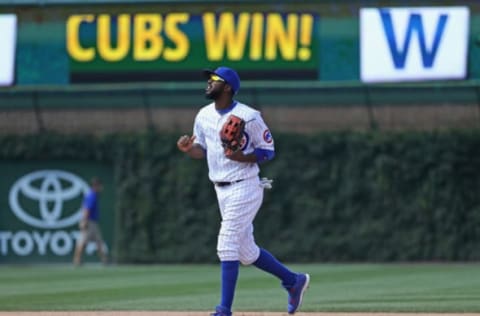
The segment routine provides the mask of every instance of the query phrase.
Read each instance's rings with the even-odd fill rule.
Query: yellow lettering
[[[250,53],[250,60],[260,60],[262,56],[262,52],[263,30],[263,25],[264,21],[263,14],[259,13],[254,13],[252,16],[251,32]]]
[[[286,30],[282,18],[280,14],[269,14],[267,18],[267,30],[265,53],[266,60],[275,60],[277,57],[277,47],[283,59],[288,60],[294,60],[296,56],[298,27],[298,15],[294,14],[289,14],[287,17],[287,23]]]
[[[74,60],[80,62],[89,62],[95,59],[97,54],[103,60],[109,62],[117,62],[128,58],[130,53],[134,61],[154,61],[162,57],[165,61],[174,62],[182,61],[189,56],[191,45],[188,35],[182,30],[182,26],[187,24],[190,19],[190,13],[171,13],[165,16],[153,13],[134,14],[132,23],[132,14],[120,14],[114,17],[108,14],[102,14],[97,16],[90,14],[73,15],[68,17],[66,25],[66,46],[69,56]],[[278,13],[244,12],[236,14],[229,12],[218,14],[208,12],[203,14],[202,18],[207,60],[212,61],[219,61],[226,59],[233,61],[238,61],[244,58],[254,61],[274,61],[278,59],[289,61],[307,61],[311,59],[312,51],[312,33],[314,25],[314,16],[307,14],[298,14],[294,13],[283,15]],[[82,23],[96,23],[96,48],[87,41],[82,42],[80,35],[82,30]],[[112,25],[112,19],[116,19],[116,29]],[[131,37],[132,29],[134,33]]]
[[[97,43],[99,56],[100,55],[104,60],[113,62],[122,60],[127,56],[130,46],[130,14],[122,14],[118,16],[116,40],[117,43],[116,48],[113,48],[111,43],[112,37],[111,22],[111,18],[108,14],[103,14],[98,17],[97,31],[98,33]]]
[[[300,21],[301,26],[300,43],[304,47],[299,48],[298,55],[298,59],[305,61],[311,59],[311,48],[310,50],[312,39],[312,34],[313,24],[314,20],[312,15],[307,15],[305,14],[301,16]]]
[[[190,47],[190,43],[188,38],[185,33],[178,28],[178,24],[184,24],[188,22],[190,15],[187,13],[173,13],[166,16],[165,27],[165,32],[168,38],[175,44],[175,48],[165,47],[163,58],[168,61],[181,61],[188,55]]]
[[[72,15],[67,19],[66,34],[67,50],[70,56],[75,60],[81,62],[87,62],[93,60],[95,57],[95,49],[91,47],[87,48],[82,47],[80,40],[80,27],[82,23],[91,23],[95,20],[93,15]]]
[[[162,17],[158,14],[137,14],[134,19],[134,44],[133,59],[140,61],[148,61],[157,59],[160,55],[163,48],[163,40],[160,34],[162,26]]]
[[[244,53],[250,19],[250,13],[240,13],[238,19],[238,26],[235,25],[234,16],[232,13],[222,13],[218,19],[219,21],[217,26],[215,22],[215,14],[211,13],[207,13],[203,15],[203,20],[205,36],[205,40],[207,53],[207,58],[212,61],[220,60],[224,57],[225,49],[227,50],[227,55],[230,60],[239,60],[243,57]]]

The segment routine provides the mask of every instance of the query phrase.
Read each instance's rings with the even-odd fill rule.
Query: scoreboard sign
[[[224,65],[236,68],[244,79],[278,79],[281,75],[288,74],[288,79],[318,79],[318,68],[316,20],[315,14],[297,13],[230,12],[218,13],[206,12],[200,15],[194,15],[184,12],[166,14],[156,13],[95,14],[75,14],[68,17],[66,23],[66,46],[70,61],[70,82],[153,80],[158,81],[196,81],[202,68]]]

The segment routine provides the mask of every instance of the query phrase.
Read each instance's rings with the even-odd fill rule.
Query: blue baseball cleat
[[[288,314],[294,314],[298,310],[302,302],[303,296],[305,292],[309,285],[310,278],[309,274],[297,274],[296,281],[294,285],[288,288],[286,288],[288,292]]]
[[[216,311],[213,313],[209,315],[212,316],[232,316],[232,313],[228,310],[225,308],[221,306],[216,306]]]

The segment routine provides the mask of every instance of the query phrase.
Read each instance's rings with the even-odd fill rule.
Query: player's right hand
[[[180,137],[177,142],[177,146],[179,150],[186,153],[190,151],[193,145],[194,139],[195,141],[196,136],[192,136],[184,135]]]

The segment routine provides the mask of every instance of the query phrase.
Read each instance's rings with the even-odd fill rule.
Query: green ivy
[[[262,166],[262,175],[274,179],[273,189],[265,192],[264,203],[255,222],[255,233],[258,244],[270,250],[282,260],[302,262],[317,261],[472,261],[480,259],[480,131],[473,131],[378,133],[331,132],[312,135],[275,134],[277,156],[275,160]],[[164,262],[216,262],[216,238],[220,223],[218,209],[213,187],[209,181],[205,161],[192,160],[176,150],[177,135],[150,132],[142,134],[109,135],[105,136],[48,134],[0,137],[0,159],[33,160],[79,160],[107,162],[113,166],[116,186],[116,238],[114,248],[117,262],[145,263]]]

